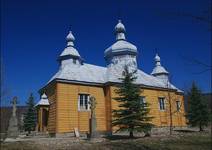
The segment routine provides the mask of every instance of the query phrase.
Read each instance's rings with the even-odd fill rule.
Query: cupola
[[[35,106],[49,106],[49,101],[46,94],[44,93],[43,93],[40,100],[39,101]]]
[[[125,37],[125,31],[126,33],[125,27],[122,23],[121,20],[119,20],[117,25],[115,27],[116,40],[126,40]]]
[[[66,48],[63,51],[60,55],[58,59],[59,63],[60,63],[61,67],[63,67],[67,64],[72,65],[80,65],[84,62],[83,61],[79,53],[75,47],[74,44],[75,38],[72,32],[73,31],[69,31],[69,33],[66,38],[67,44]]]
[[[125,60],[125,58],[129,61],[132,57],[133,59],[133,64],[137,66],[136,58],[137,56],[137,47],[126,40],[126,35],[125,37],[126,30],[124,24],[119,20],[117,25],[115,27],[116,42],[111,46],[105,50],[104,55],[107,65],[115,64],[122,59],[123,60]]]
[[[161,62],[160,58],[158,54],[157,53],[154,59],[155,61],[155,66],[151,74],[152,75],[164,81],[165,82],[169,81],[168,80],[169,72],[167,71],[166,70],[161,64]]]

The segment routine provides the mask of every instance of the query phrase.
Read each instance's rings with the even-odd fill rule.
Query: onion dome
[[[79,60],[80,64],[82,61],[82,59],[79,53],[75,47],[74,46],[75,37],[74,36],[72,32],[73,31],[69,31],[69,33],[66,38],[67,44],[67,46],[64,50],[60,55],[58,59],[60,62],[60,63],[64,60],[70,59]]]
[[[125,38],[125,34],[124,33],[126,32],[125,27],[122,23],[120,19],[118,23],[115,27],[116,40],[127,40]]]
[[[155,59],[156,65],[159,65],[157,63],[161,64],[160,63],[160,58],[158,54],[156,54]]]
[[[155,66],[151,74],[154,76],[156,76],[163,75],[168,76],[169,72],[167,71],[166,70],[163,66],[161,66],[160,60],[160,56],[157,55],[159,54],[156,54],[155,59]]]
[[[40,100],[35,106],[49,106],[49,101],[46,94],[44,93],[43,93]]]
[[[137,47],[134,45],[126,41],[126,39],[125,35],[126,31],[125,27],[121,21],[120,19],[118,23],[115,27],[116,41],[112,46],[111,46],[105,50],[104,55],[105,58],[107,63],[111,63],[110,62],[113,56],[121,55],[125,55],[130,54],[128,55],[133,55],[137,56]]]
[[[72,31],[69,31],[69,33],[66,38],[67,42],[68,42],[67,45],[68,46],[74,46],[74,43],[73,42],[75,41],[75,37],[73,36]]]

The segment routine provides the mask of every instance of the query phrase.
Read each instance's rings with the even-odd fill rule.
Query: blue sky
[[[20,105],[24,104],[31,91],[33,92],[38,102],[39,96],[37,91],[55,74],[59,67],[56,59],[66,46],[65,38],[68,33],[69,29],[71,29],[76,38],[75,45],[81,55],[87,63],[105,66],[103,55],[104,50],[115,42],[114,27],[120,17],[127,30],[127,40],[136,45],[139,51],[138,64],[140,69],[144,70],[145,72],[150,73],[154,66],[154,59],[156,47],[162,60],[162,64],[172,74],[172,82],[178,87],[182,89],[187,89],[193,80],[197,82],[203,92],[209,92],[211,88],[210,81],[211,81],[210,72],[206,72],[199,74],[194,74],[203,71],[204,67],[198,65],[190,64],[187,58],[197,59],[207,64],[211,64],[211,49],[209,24],[203,22],[199,22],[192,18],[175,15],[175,12],[183,12],[195,15],[203,15],[203,11],[207,10],[209,6],[209,0],[159,0],[104,0],[98,1],[92,0],[88,1],[82,0],[56,0],[52,1],[48,0],[2,0],[1,9],[1,50],[5,83],[10,92],[9,97],[18,96]],[[6,103],[11,99],[7,98]]]

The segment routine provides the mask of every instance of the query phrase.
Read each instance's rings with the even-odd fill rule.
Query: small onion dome
[[[44,93],[43,93],[40,100],[35,106],[49,106],[49,101],[46,94]]]
[[[69,58],[73,59],[77,59],[81,62],[83,61],[78,51],[75,47],[74,44],[75,38],[72,32],[73,31],[69,31],[68,35],[66,37],[67,45],[66,47],[60,55],[58,59],[59,63],[60,62],[64,60],[71,59]]]
[[[40,97],[43,99],[47,99],[47,96],[44,92],[43,95]]]
[[[68,46],[74,46],[75,37],[73,36],[72,31],[69,31],[69,33],[66,38],[67,42],[68,42],[67,45]]]
[[[166,69],[161,65],[160,58],[158,54],[157,53],[154,59],[155,61],[155,66],[151,74],[155,76],[165,74],[163,75],[168,75],[169,74],[167,70],[166,72]]]
[[[156,54],[155,58],[155,62],[160,62],[160,58],[158,54]]]
[[[118,33],[122,32],[125,33],[126,29],[125,31],[125,27],[122,23],[121,20],[119,20],[117,25],[115,27],[115,32],[117,33],[118,31]]]

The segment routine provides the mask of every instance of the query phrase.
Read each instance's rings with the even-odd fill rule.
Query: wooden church
[[[38,131],[50,133],[54,135],[68,133],[73,133],[75,127],[81,132],[89,132],[89,122],[90,114],[89,97],[94,96],[97,102],[96,109],[97,131],[104,133],[110,133],[114,130],[111,123],[112,119],[112,110],[118,108],[118,103],[112,99],[118,95],[113,91],[117,88],[116,84],[120,83],[120,79],[123,75],[124,66],[128,65],[129,69],[137,70],[136,77],[137,75],[136,84],[139,84],[142,90],[141,97],[141,102],[148,102],[150,105],[150,116],[154,116],[152,123],[159,127],[166,127],[170,125],[170,118],[172,118],[173,126],[181,127],[186,125],[184,106],[183,91],[177,88],[169,82],[169,73],[161,64],[160,58],[157,53],[154,60],[155,62],[155,66],[151,74],[147,74],[137,67],[138,51],[136,46],[127,41],[125,35],[126,32],[124,24],[119,20],[118,24],[115,27],[116,40],[115,43],[104,51],[104,56],[106,63],[106,67],[89,64],[84,62],[74,44],[75,38],[70,30],[66,38],[67,42],[67,46],[63,51],[58,58],[60,66],[58,72],[50,79],[46,85],[39,90],[41,97],[40,101],[36,105],[38,112],[38,118],[37,127]],[[172,117],[170,117],[170,108],[171,112]]]

